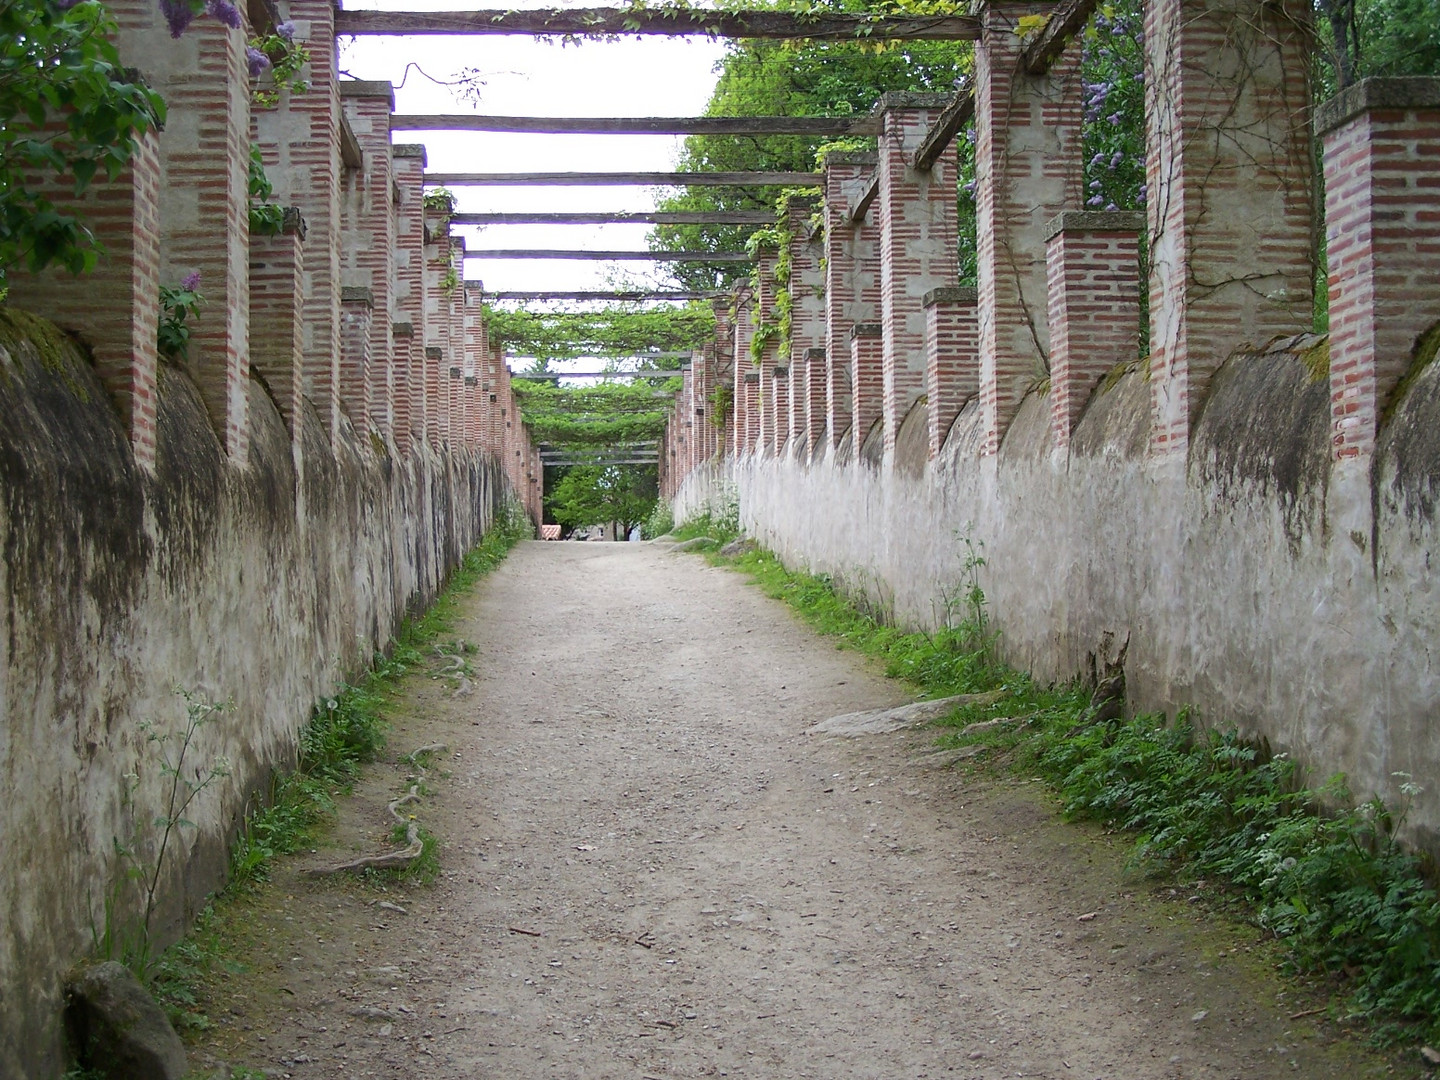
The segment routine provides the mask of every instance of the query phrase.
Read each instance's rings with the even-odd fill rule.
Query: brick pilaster
[[[790,429],[793,438],[804,444],[803,456],[807,459],[816,449],[825,425],[825,395],[823,366],[819,371],[820,378],[817,385],[809,358],[811,350],[824,347],[827,338],[823,233],[815,230],[813,218],[821,204],[809,198],[792,197],[787,205],[787,227],[789,234],[790,273],[789,282],[791,330],[789,363],[791,372]]]
[[[790,437],[790,366],[777,364],[771,368],[771,392],[773,399],[771,410],[771,452],[778,456],[783,452]]]
[[[824,158],[825,224],[825,305],[827,373],[826,390],[828,439],[832,448],[837,448],[844,434],[852,428],[852,389],[850,385],[851,330],[857,324],[876,324],[880,317],[879,227],[867,222],[851,223],[847,213],[847,203],[868,181],[878,164],[877,154],[832,152]]]
[[[395,429],[395,379],[391,327],[393,312],[392,281],[395,276],[396,214],[389,120],[394,108],[394,90],[388,82],[345,81],[338,84],[342,105],[362,154],[362,167],[343,169],[341,272],[342,286],[369,288],[373,298],[368,404],[371,421],[382,437],[389,438]]]
[[[932,460],[939,454],[953,424],[965,403],[979,392],[979,363],[976,289],[954,286],[931,290],[922,299],[925,316],[926,391],[928,403],[928,455]]]
[[[1070,211],[1056,216],[1048,226],[1047,257],[1049,281],[1048,324],[1051,347],[1050,406],[1055,447],[1067,449],[1072,432],[1098,381],[1118,363],[1134,360],[1138,354],[1140,322],[1139,235],[1145,221],[1141,213],[1090,213]]]
[[[1338,460],[1371,455],[1381,414],[1416,353],[1419,338],[1440,312],[1440,89],[1440,78],[1366,79],[1319,107],[1315,121],[1324,143],[1330,339],[1331,434],[1333,456]]]
[[[296,39],[308,45],[312,59],[304,75],[310,86],[304,93],[281,92],[278,107],[255,112],[255,131],[278,200],[301,209],[307,224],[305,274],[307,281],[304,310],[304,388],[331,438],[338,431],[339,401],[340,326],[341,163],[340,152],[341,113],[338,90],[336,41],[334,32],[335,0],[291,0],[288,13],[296,28]],[[235,85],[248,94],[241,48]]]
[[[861,449],[875,423],[883,421],[884,361],[883,331],[879,323],[855,324],[851,329],[849,345],[853,443],[853,460],[858,463]]]
[[[423,192],[423,175],[427,160],[425,146],[417,144],[401,144],[392,146],[392,164],[395,182],[396,234],[393,262],[395,270],[392,293],[396,320],[409,324],[410,336],[395,338],[395,362],[406,364],[405,379],[409,404],[408,434],[413,439],[428,440],[433,408],[425,375],[427,363],[425,353],[429,287],[425,264]]]
[[[39,184],[56,207],[76,209],[105,251],[94,271],[78,279],[53,269],[34,276],[14,267],[7,272],[8,302],[49,319],[89,345],[101,380],[117,406],[137,463],[148,469],[155,465],[156,445],[157,330],[159,311],[161,236],[159,217],[161,171],[157,134],[151,131],[138,140],[130,163],[113,183],[100,176],[80,198],[73,195],[73,182]]]
[[[906,414],[924,392],[926,368],[924,296],[930,289],[955,285],[958,275],[956,240],[956,152],[953,141],[927,171],[913,169],[909,161],[936,117],[950,100],[950,95],[889,93],[883,95],[871,114],[879,123],[878,150],[879,195],[870,213],[878,219],[883,373],[884,461],[892,462],[897,434]]]
[[[417,367],[414,326],[408,321],[394,320],[391,325],[392,347],[391,353],[394,382],[394,441],[401,451],[408,449],[412,439],[423,431],[423,413],[417,410],[423,399],[414,396],[414,378]]]
[[[358,436],[365,439],[372,430],[369,398],[371,383],[372,344],[371,335],[374,306],[374,296],[366,287],[344,286],[341,290],[340,387],[341,409],[349,418]]]
[[[249,286],[251,317],[250,347],[252,367],[264,381],[290,433],[296,450],[303,445],[300,409],[303,387],[303,259],[304,223],[298,211],[286,215],[286,231],[276,236],[251,236],[250,244]]]
[[[1081,204],[1082,170],[1080,48],[1070,48],[1044,76],[1031,76],[1020,70],[1019,55],[1025,44],[1016,31],[1018,20],[1026,14],[1051,12],[1052,5],[991,0],[981,11],[983,30],[976,49],[976,115],[977,300],[979,311],[980,394],[985,423],[984,454],[995,454],[1026,390],[1048,367],[1049,345],[1045,316],[1047,300],[1045,225],[1055,214]]]
[[[1152,0],[1145,15],[1148,219],[1150,252],[1149,309],[1154,452],[1184,454],[1212,373],[1235,348],[1310,329],[1313,297],[1312,150],[1309,122],[1311,6],[1301,0]]]
[[[830,372],[826,349],[822,347],[811,347],[804,352],[803,361],[807,369],[807,399],[805,407],[806,424],[808,433],[808,454],[813,458],[829,446],[828,420],[829,412],[828,398],[830,386]]]

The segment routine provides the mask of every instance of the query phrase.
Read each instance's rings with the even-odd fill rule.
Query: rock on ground
[[[98,1070],[110,1080],[183,1080],[188,1071],[185,1048],[160,1007],[125,965],[111,961],[85,968],[69,988],[71,1020],[83,1063]]]

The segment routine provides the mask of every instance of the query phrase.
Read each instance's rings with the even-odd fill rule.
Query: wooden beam
[[[830,40],[977,40],[980,28],[979,19],[968,16],[886,16],[836,12],[820,14],[776,11],[734,11],[657,9],[593,8],[581,9],[482,10],[444,12],[343,10],[336,12],[336,33],[346,35],[417,35],[704,36],[709,37]]]
[[[465,259],[552,259],[569,260],[679,262],[744,263],[753,261],[753,257],[745,252],[665,251],[596,251],[553,249],[484,249],[464,251]]]
[[[585,371],[563,372],[512,372],[511,378],[538,381],[545,381],[575,378],[607,378],[616,377],[661,378],[681,377],[683,373],[682,369],[668,370],[647,369],[634,371]]]
[[[390,131],[465,131],[552,134],[750,135],[757,136],[794,135],[825,137],[846,134],[854,120],[848,117],[786,116],[730,117],[648,117],[614,118],[506,116],[463,114],[392,114]]]
[[[878,169],[868,180],[865,186],[847,206],[847,219],[852,223],[858,223],[864,220],[869,208],[878,196],[879,192],[879,174]]]
[[[612,291],[500,291],[484,295],[486,301],[628,301],[661,300],[675,301],[718,298],[728,293],[679,290],[616,290]]]
[[[823,174],[798,172],[529,172],[525,173],[428,173],[423,177],[426,185],[445,186],[516,186],[525,185],[548,186],[713,186],[758,187],[786,186],[817,187],[823,185]]]
[[[1037,76],[1045,74],[1062,54],[1069,43],[1084,27],[1099,5],[1099,0],[1067,0],[1053,10],[1043,30],[1026,48],[1021,58],[1021,66],[1030,75]]]
[[[973,92],[964,89],[956,95],[935,120],[912,156],[912,167],[921,171],[928,171],[963,127],[974,115],[975,106]]]
[[[515,225],[534,224],[557,225],[642,224],[665,225],[706,224],[725,225],[773,225],[776,219],[775,211],[688,211],[666,212],[649,211],[645,212],[596,212],[574,213],[552,212],[526,213],[454,213],[449,218],[450,225]]]

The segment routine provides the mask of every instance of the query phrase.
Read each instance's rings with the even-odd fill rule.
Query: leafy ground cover
[[[940,745],[955,748],[967,768],[1011,769],[1044,779],[1055,789],[1067,817],[1092,819],[1135,835],[1130,867],[1138,874],[1187,883],[1284,945],[1287,969],[1331,993],[1331,1017],[1346,1022],[1364,1020],[1379,1043],[1440,1038],[1440,899],[1434,886],[1434,866],[1398,843],[1408,805],[1390,807],[1375,798],[1355,804],[1340,776],[1310,787],[1293,760],[1233,731],[1205,731],[1187,711],[1172,719],[1157,713],[1109,717],[1084,684],[1048,686],[999,662],[978,585],[961,587],[960,620],[933,633],[903,632],[848,601],[827,577],[791,571],[763,549],[725,558],[717,552],[736,532],[733,523],[702,517],[675,530],[679,540],[710,536],[709,558],[747,573],[764,592],[788,603],[802,620],[838,643],[881,659],[888,675],[909,681],[927,696],[996,691],[999,695],[956,711],[941,723]],[[1420,790],[1402,776],[1407,800]]]

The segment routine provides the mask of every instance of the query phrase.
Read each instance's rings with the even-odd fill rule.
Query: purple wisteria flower
[[[187,0],[159,0],[159,7],[166,20],[172,38],[180,38],[196,16],[196,11]]]
[[[260,50],[252,46],[247,46],[246,55],[248,73],[251,78],[257,78],[272,66],[268,56]]]
[[[192,293],[198,286],[201,278],[201,274],[198,270],[186,275],[180,282],[181,288]]]
[[[295,24],[289,20],[278,24],[274,28],[274,33],[279,37],[288,42],[293,42],[295,33]]]
[[[243,23],[240,11],[231,0],[206,0],[206,11],[224,25],[232,29],[239,29]]]
[[[1086,200],[1086,206],[1094,208],[1101,206],[1104,202],[1104,196],[1098,193]]]
[[[55,7],[61,11],[66,11],[77,5],[82,0],[55,0]]]

